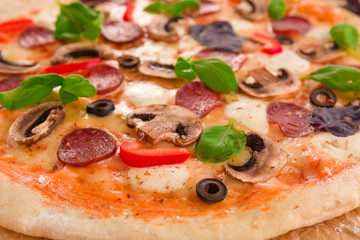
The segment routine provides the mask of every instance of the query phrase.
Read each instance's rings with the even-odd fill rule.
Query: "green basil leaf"
[[[104,20],[104,16],[102,12],[92,9],[79,2],[76,2],[71,4],[66,5],[59,3],[61,12],[60,13],[55,24],[56,27],[55,32],[55,37],[59,39],[76,40],[83,38],[94,40],[100,35],[101,31],[101,25]]]
[[[195,60],[190,62],[191,67],[195,72],[198,76],[200,80],[204,82],[206,86],[207,86],[215,91],[222,92],[230,92],[235,91],[238,87],[238,83],[236,79],[235,74],[231,67],[223,61],[219,59],[201,59]]]
[[[174,69],[175,73],[178,78],[183,78],[189,80],[187,81],[191,81],[195,79],[196,77],[196,75],[194,71],[191,67],[190,63],[188,61],[181,57],[179,57],[176,64]]]
[[[196,8],[200,6],[199,2],[195,0],[185,0],[174,3],[156,2],[149,5],[143,10],[150,13],[159,13],[167,15],[173,17],[177,17],[181,15],[185,9],[186,8],[192,7],[196,7]]]
[[[272,19],[276,20],[285,16],[286,10],[286,8],[284,0],[271,0],[269,4],[269,6],[268,10],[269,14]]]
[[[50,94],[53,88],[59,86],[63,83],[64,77],[54,74],[48,74],[46,75],[34,76],[25,81],[22,82],[19,87],[10,91],[0,93],[0,102],[6,109],[11,110],[17,109],[40,101]]]
[[[91,97],[95,95],[96,94],[96,90],[94,86],[86,79],[79,75],[70,74],[67,78],[66,77],[59,93],[61,101],[64,103],[69,103],[78,100],[78,97]]]
[[[234,125],[234,119],[232,119],[228,125],[224,126],[215,126],[210,128],[203,133],[195,149],[195,153],[198,159],[204,162],[213,163],[217,163],[225,161],[238,154],[242,151],[246,144],[246,133],[242,130],[237,130]]]
[[[322,83],[326,87],[337,90],[342,91],[360,91],[360,71],[357,69],[352,67],[339,65],[330,65],[323,67],[305,77],[305,79],[311,79]]]
[[[334,25],[330,31],[330,33],[332,37],[338,46],[343,47],[349,47],[355,50],[356,52],[358,45],[359,41],[359,37],[357,29],[349,24],[344,22],[345,23],[339,23]]]

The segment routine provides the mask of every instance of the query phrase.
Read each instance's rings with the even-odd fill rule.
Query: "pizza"
[[[84,0],[79,2],[60,3],[0,22],[0,191],[0,226],[29,236],[56,239],[265,239],[277,237],[290,231],[332,219],[359,207],[360,203],[359,126],[360,121],[358,43],[357,16],[322,1],[271,0],[217,1],[200,0],[159,1],[139,0]],[[336,220],[349,225],[344,219],[359,215],[356,211]],[[308,238],[327,238],[316,233]],[[11,237],[7,231],[4,236]]]

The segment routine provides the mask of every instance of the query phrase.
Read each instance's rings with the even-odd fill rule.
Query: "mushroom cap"
[[[99,57],[106,60],[108,59],[112,59],[113,55],[113,53],[111,47],[107,46],[106,44],[90,42],[75,42],[77,43],[72,43],[64,45],[57,50],[54,54],[50,62],[54,65],[63,64],[69,62],[74,58],[78,56],[76,55],[83,56],[85,55],[90,56]]]
[[[139,135],[146,138],[146,140],[152,144],[156,144],[163,140],[166,140],[172,142],[176,145],[181,146],[186,146],[196,141],[200,136],[203,130],[200,120],[195,113],[185,108],[174,105],[169,106],[167,105],[151,105],[137,109],[132,113],[128,115],[126,120],[129,127],[135,127]]]
[[[252,182],[250,183],[264,182],[268,180],[287,163],[289,159],[289,155],[277,144],[269,138],[263,135],[253,132],[247,134],[247,145],[253,150],[252,157],[249,161],[251,164],[247,163],[242,166],[237,166],[231,165],[227,162],[223,167],[225,172],[230,176],[244,182]],[[248,164],[248,167],[243,167]]]
[[[245,80],[239,82],[239,86],[243,91],[252,96],[260,98],[270,98],[285,97],[295,92],[300,88],[301,84],[300,79],[286,69],[279,69],[279,74],[276,76],[271,73],[263,67],[254,70],[250,70],[248,74],[254,81],[253,83],[249,83]]]
[[[261,21],[265,19],[267,17],[268,13],[268,6],[266,2],[262,0],[244,0],[236,6],[236,10],[246,19],[252,21]]]
[[[157,16],[157,17],[153,19],[153,21],[149,24],[147,28],[148,32],[150,38],[154,40],[170,42],[175,42],[179,41],[180,37],[176,31],[174,29],[173,24],[176,24],[178,18],[169,18],[165,16]]]
[[[174,70],[174,66],[172,65],[162,64],[152,61],[145,61],[141,63],[139,67],[139,70],[142,74],[152,76],[164,78],[169,79],[173,79],[177,78],[175,73]]]
[[[323,44],[325,43],[318,43],[314,44],[308,43],[304,44],[296,51],[299,56],[311,62],[316,63],[327,63],[337,59],[345,56],[346,52],[342,50],[338,49],[335,43],[330,42],[330,43]]]
[[[8,61],[3,58],[1,51],[0,52],[0,74],[23,74],[36,72],[40,67],[40,65],[38,62],[31,64],[20,64]]]
[[[30,144],[34,143],[50,134],[55,127],[62,121],[65,116],[65,106],[59,102],[48,102],[36,106],[29,109],[17,118],[11,126],[9,130],[9,136],[15,141],[21,143]]]

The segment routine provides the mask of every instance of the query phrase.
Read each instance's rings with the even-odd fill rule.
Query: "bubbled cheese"
[[[169,193],[176,190],[183,188],[185,184],[189,177],[188,169],[184,163],[180,165],[168,165],[160,166],[145,168],[131,168],[128,173],[128,177],[130,178],[130,184],[135,188],[151,192],[164,193]]]

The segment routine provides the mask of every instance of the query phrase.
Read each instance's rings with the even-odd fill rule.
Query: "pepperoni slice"
[[[77,166],[85,166],[93,162],[99,161],[103,159],[107,158],[114,154],[116,150],[116,141],[111,135],[100,129],[94,128],[81,128],[75,130],[68,134],[64,136],[59,146],[57,154],[60,161],[66,164]]]
[[[231,52],[224,51],[208,48],[202,50],[196,55],[200,58],[210,59],[211,58],[216,58],[224,61],[225,62],[235,71],[239,70],[245,61],[247,57],[245,54],[239,54]]]
[[[104,38],[110,41],[117,43],[125,43],[133,41],[138,39],[142,37],[143,35],[143,31],[141,27],[135,23],[131,22],[110,21],[106,21],[102,26],[102,34]]]
[[[267,111],[267,117],[270,122],[277,122],[279,125],[281,130],[287,135],[293,137],[299,137],[307,135],[315,131],[314,126],[310,124],[310,121],[312,112],[306,109],[291,103],[278,102],[269,105]]]
[[[30,26],[22,31],[19,37],[18,41],[19,43],[22,47],[31,49],[42,45],[52,43],[56,41],[53,31],[50,30],[42,27],[36,26]]]
[[[304,34],[310,30],[311,26],[311,24],[305,19],[301,17],[293,16],[288,16],[277,20],[273,22],[273,30],[277,33],[281,34],[285,34],[291,32],[297,32],[301,34]]]
[[[94,67],[90,68],[87,78],[96,89],[98,94],[102,95],[115,90],[116,89],[122,84],[124,77],[123,73],[119,70],[115,68],[108,65],[103,64],[99,64]]]
[[[221,5],[217,3],[207,0],[201,0],[200,2],[200,6],[199,10],[195,13],[195,16],[199,16],[203,15],[212,14],[220,11],[221,9]]]
[[[9,91],[18,87],[23,79],[18,77],[8,77],[10,78],[6,78],[0,81],[0,92],[4,92]]]
[[[194,112],[197,116],[201,117],[207,114],[212,110],[217,107],[222,106],[224,103],[223,99],[221,98],[219,94],[213,91],[209,88],[202,82],[198,81],[193,81],[195,82],[190,82],[181,87],[178,91],[176,97],[176,104],[180,106],[184,107]]]

